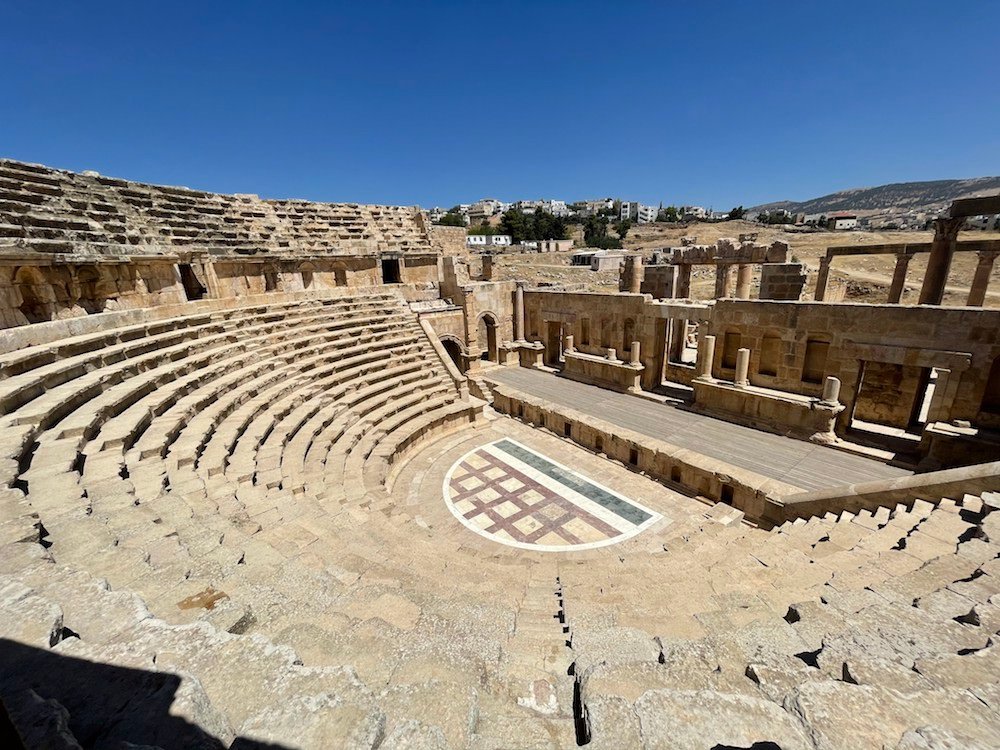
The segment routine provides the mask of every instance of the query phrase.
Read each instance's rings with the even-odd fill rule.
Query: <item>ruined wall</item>
[[[843,430],[852,413],[862,361],[898,364],[914,368],[948,367],[958,383],[946,419],[965,419],[982,426],[1000,426],[1000,414],[985,413],[981,407],[992,363],[1000,354],[1000,311],[975,308],[906,307],[883,305],[723,300],[714,304],[709,331],[717,337],[713,375],[732,380],[734,370],[726,364],[725,348],[750,347],[750,379],[752,384],[812,396],[821,395],[823,375],[838,377],[842,383],[840,400],[848,406],[837,425]],[[898,412],[877,412],[896,420],[905,408],[901,405]],[[908,412],[910,405],[902,394],[897,396]],[[812,378],[805,377],[810,369],[817,370]],[[868,404],[865,409],[882,409]]]
[[[525,335],[528,340],[542,343],[546,350],[546,359],[551,360],[554,355],[550,333],[557,326],[561,327],[563,335],[574,335],[574,348],[584,353],[603,356],[608,347],[614,348],[620,358],[627,359],[632,340],[640,342],[640,361],[644,367],[641,386],[648,391],[658,387],[664,379],[688,384],[695,375],[694,365],[671,362],[667,350],[669,329],[674,323],[683,320],[699,321],[709,314],[708,308],[701,303],[665,302],[653,301],[647,295],[614,293],[548,291],[533,289],[525,292]]]
[[[799,300],[807,280],[807,275],[803,265],[799,263],[783,263],[781,264],[765,264],[761,266],[761,275],[759,299],[764,300]]]
[[[922,378],[922,368],[890,363],[869,362],[865,366],[862,388],[855,401],[855,418],[888,426],[905,428],[909,423]]]
[[[466,244],[467,232],[466,228],[437,225],[429,225],[429,232],[430,240],[435,247],[439,248],[442,254],[448,256],[460,256],[465,255],[469,252]]]
[[[491,322],[495,325],[496,342],[498,349],[504,344],[514,341],[514,327],[513,323],[515,282],[472,282],[462,287],[453,302],[461,307],[464,313],[467,326],[466,335],[466,348],[470,358],[478,359],[488,349],[487,324]]]
[[[0,326],[8,327],[111,310],[169,304],[203,298],[229,298],[253,294],[383,284],[382,260],[399,263],[399,277],[412,297],[437,293],[441,241],[454,243],[458,238],[447,232],[433,236],[425,214],[411,207],[316,203],[298,200],[262,200],[254,195],[227,195],[131,182],[90,173],[81,174],[0,159]]]
[[[186,299],[176,266],[165,262],[78,264],[39,264],[35,261],[19,262],[14,258],[0,259],[0,325],[5,328],[114,310],[129,309],[182,302]]]

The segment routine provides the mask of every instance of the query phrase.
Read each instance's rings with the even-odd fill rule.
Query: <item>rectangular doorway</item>
[[[382,284],[398,284],[402,282],[401,276],[400,259],[396,258],[383,258],[381,261],[382,275]]]

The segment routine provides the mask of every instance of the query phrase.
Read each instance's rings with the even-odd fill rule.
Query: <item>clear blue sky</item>
[[[0,101],[0,155],[144,181],[274,197],[446,206],[483,197],[576,199],[612,195],[648,202],[701,204],[721,209],[781,199],[803,199],[850,187],[891,182],[1000,174],[1000,2],[766,2],[312,2],[0,2],[4,28]]]

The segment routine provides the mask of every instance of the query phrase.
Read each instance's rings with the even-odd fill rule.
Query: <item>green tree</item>
[[[677,208],[671,205],[663,209],[662,207],[658,212],[657,221],[668,222],[677,222],[679,219],[679,214]]]
[[[435,223],[439,225],[448,226],[464,227],[465,223],[464,219],[460,213],[449,211]]]
[[[492,236],[497,234],[498,232],[497,228],[487,223],[483,223],[469,228],[468,233],[470,235],[479,235]]]
[[[729,212],[728,217],[731,220],[735,220],[742,219],[746,212],[742,205],[734,208]]]
[[[500,226],[503,234],[511,235],[513,243],[518,244],[526,240],[530,239],[531,229],[529,219],[523,212],[517,209],[511,209],[503,215]]]
[[[632,225],[630,220],[625,219],[615,222],[614,228],[620,239],[624,240]]]

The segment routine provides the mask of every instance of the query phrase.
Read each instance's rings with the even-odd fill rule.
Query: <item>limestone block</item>
[[[288,695],[251,717],[239,728],[239,736],[247,740],[280,744],[292,743],[297,746],[322,748],[326,747],[365,750],[378,746],[385,732],[386,718],[383,712],[376,707],[357,703],[349,698],[335,693],[323,693],[314,695]],[[241,743],[237,742],[233,747],[239,747]]]
[[[786,750],[805,750],[813,746],[792,716],[770,701],[746,696],[708,691],[686,691],[661,689],[646,692],[634,706],[639,717],[642,735],[649,750],[700,750],[715,746],[749,747],[755,743],[771,742]],[[725,716],[725,722],[718,721],[719,716]]]

